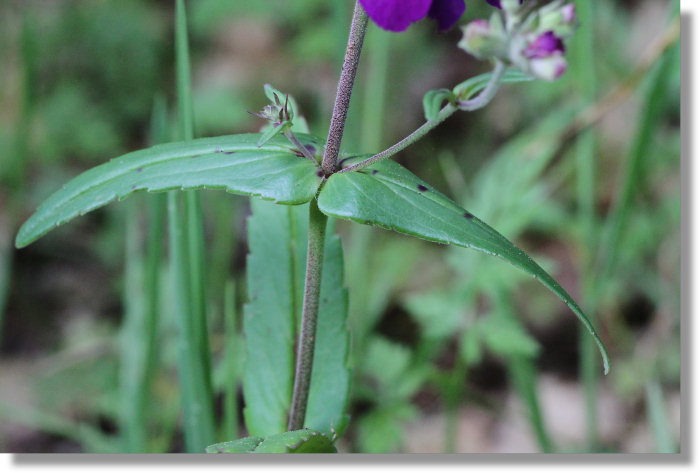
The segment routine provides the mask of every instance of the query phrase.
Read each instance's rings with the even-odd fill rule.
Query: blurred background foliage
[[[569,48],[570,70],[559,82],[507,85],[490,107],[475,114],[460,114],[397,159],[536,257],[594,318],[612,356],[612,372],[606,378],[566,307],[534,281],[499,260],[340,221],[351,307],[353,385],[350,428],[338,445],[343,452],[386,452],[677,451],[680,438],[680,62],[673,17],[678,1],[634,0],[595,2],[577,1],[583,27]],[[58,230],[21,252],[11,246],[19,225],[45,197],[82,170],[127,151],[149,145],[153,103],[174,103],[173,2],[158,0],[6,0],[0,3],[0,432],[0,450],[11,452],[123,452],[129,435],[140,427],[143,450],[174,453],[183,449],[176,372],[175,330],[167,284],[162,283],[155,364],[149,377],[147,417],[134,427],[128,417],[129,354],[144,340],[123,319],[140,292],[124,282],[126,252],[145,245],[148,195],[102,209]],[[264,106],[263,82],[295,95],[314,135],[325,136],[351,14],[351,1],[301,0],[189,1],[197,137],[257,131],[262,124],[246,113]],[[421,96],[431,88],[450,87],[489,68],[455,48],[461,33],[436,34],[433,23],[421,22],[399,36],[370,27],[344,145],[346,152],[372,152],[390,145],[422,123]],[[207,285],[217,419],[225,402],[244,406],[238,383],[243,351],[235,314],[245,300],[245,221],[250,209],[246,199],[220,193],[203,193],[207,246]],[[239,417],[230,413],[220,427],[219,441],[246,434]],[[470,1],[465,18],[486,16],[490,7]]]

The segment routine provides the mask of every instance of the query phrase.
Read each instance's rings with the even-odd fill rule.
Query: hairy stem
[[[320,289],[321,285],[327,216],[320,211],[315,200],[311,200],[309,207],[309,226],[305,283],[301,327],[297,349],[296,368],[292,404],[289,417],[288,427],[289,431],[302,429],[304,425],[312,371],[319,304]]]
[[[368,22],[368,16],[358,1],[355,6],[347,48],[340,78],[325,151],[323,157],[322,168],[327,177],[335,172],[352,93]]]
[[[361,162],[337,172],[350,172],[359,170],[368,166],[378,161],[392,157],[418,141],[443,122],[458,110],[474,111],[484,107],[494,98],[499,88],[506,70],[505,66],[502,62],[498,61],[494,70],[490,81],[486,88],[478,96],[473,99],[460,101],[455,105],[451,103],[442,108],[437,117],[433,120],[428,121],[408,136],[389,148]]]

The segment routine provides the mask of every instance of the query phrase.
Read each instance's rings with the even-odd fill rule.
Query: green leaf
[[[489,226],[434,189],[397,163],[386,160],[357,172],[336,173],[329,178],[318,197],[320,210],[328,215],[351,220],[368,225],[375,225],[435,242],[470,248],[500,257],[533,276],[565,302],[594,337],[603,358],[605,373],[609,371],[609,361],[605,348],[587,317],[576,303],[557,282],[526,254]],[[358,163],[363,158],[355,158]]]
[[[256,448],[255,453],[336,453],[337,451],[329,437],[320,432],[306,429],[273,435],[267,438]]]
[[[438,89],[429,91],[424,95],[423,102],[424,114],[427,121],[432,121],[436,119],[442,106],[442,103],[446,100],[450,100],[455,97],[451,90],[447,89]]]
[[[338,453],[331,438],[320,432],[305,429],[301,430],[276,434],[264,439],[260,437],[249,437],[233,441],[221,443],[209,446],[206,450],[207,453]]]
[[[28,245],[57,226],[115,200],[121,200],[138,191],[160,192],[170,190],[219,189],[238,194],[258,196],[284,204],[299,204],[307,202],[314,196],[322,180],[317,174],[317,166],[309,160],[297,155],[292,145],[280,137],[261,148],[257,148],[258,134],[246,134],[193,140],[188,142],[166,144],[130,153],[87,171],[75,178],[46,200],[20,230],[15,243],[20,248]],[[303,135],[298,137],[304,144],[320,145],[313,137]]]
[[[477,93],[485,88],[489,83],[493,73],[489,72],[471,78],[457,85],[453,90],[453,95],[462,100],[467,100],[471,98]],[[515,69],[509,69],[505,74],[502,83],[508,83],[529,82],[534,80],[533,77],[526,75],[522,71]]]
[[[448,291],[441,288],[432,292],[413,294],[405,298],[404,306],[420,325],[425,336],[431,338],[442,338],[449,337],[460,329],[464,322],[465,313],[471,300],[453,291]]]
[[[492,315],[478,321],[473,328],[478,330],[486,346],[493,352],[498,355],[509,357],[513,356],[531,358],[536,356],[540,349],[539,345],[516,321],[500,316]]]
[[[270,125],[266,130],[262,132],[257,144],[259,148],[263,146],[269,142],[279,134],[281,134],[287,128],[291,127],[292,123],[287,121],[277,125]]]
[[[402,445],[405,432],[405,424],[415,419],[419,414],[416,408],[408,403],[403,402],[394,404],[383,406],[369,413],[358,421],[357,443],[363,453],[396,453]]]
[[[481,337],[476,327],[469,327],[462,335],[459,346],[459,353],[463,361],[469,366],[475,365],[481,362],[483,356],[481,346]]]
[[[294,362],[295,311],[297,306],[295,299],[294,283],[300,263],[295,258],[293,230],[303,216],[303,208],[275,206],[262,201],[252,200],[252,215],[248,221],[248,231],[249,253],[247,261],[248,303],[244,308],[244,331],[247,352],[243,383],[244,395],[246,402],[244,413],[247,428],[251,434],[263,437],[285,431],[293,384]]]
[[[223,453],[253,453],[255,450],[264,440],[263,438],[253,436],[232,441],[220,443],[208,446],[206,449],[206,453],[222,454]]]
[[[291,402],[294,371],[294,344],[301,311],[305,268],[308,219],[308,206],[278,206],[258,200],[252,202],[253,215],[249,220],[248,294],[250,302],[245,306],[244,327],[248,352],[243,385],[246,406],[244,414],[249,433],[264,437],[286,430],[288,413]],[[328,434],[343,429],[345,422],[344,412],[348,401],[350,374],[346,364],[349,348],[349,337],[346,325],[347,313],[347,293],[342,286],[343,266],[340,239],[329,231],[326,242],[314,363],[305,425]]]

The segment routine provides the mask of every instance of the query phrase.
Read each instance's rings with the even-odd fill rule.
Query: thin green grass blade
[[[248,237],[250,251],[247,263],[248,293],[249,301],[244,310],[244,329],[247,351],[243,383],[246,406],[244,415],[248,431],[253,435],[264,437],[286,430],[292,394],[294,371],[294,350],[303,290],[308,220],[307,206],[286,207],[273,205],[265,201],[253,200],[252,206],[253,213],[248,222]],[[305,426],[330,434],[333,430],[340,431],[344,428],[349,386],[349,371],[346,366],[349,347],[349,337],[346,325],[347,311],[347,294],[342,285],[343,270],[341,245],[338,236],[332,235],[326,241],[314,362]]]
[[[211,383],[211,365],[206,308],[206,293],[205,288],[203,218],[200,198],[197,192],[188,191],[185,196],[185,220],[187,231],[187,244],[190,273],[189,274],[189,284],[192,316],[196,322],[194,335],[202,361],[207,381],[205,387],[208,393],[208,398],[212,399],[213,393]],[[176,0],[176,24],[175,28],[176,58],[176,75],[180,137],[184,141],[190,141],[194,139],[194,109],[193,105],[187,17],[184,0]]]
[[[13,422],[35,430],[72,440],[81,445],[89,453],[117,453],[119,447],[114,438],[106,435],[90,425],[40,410],[16,405],[11,405],[0,399],[0,418],[4,423]]]
[[[508,371],[509,377],[527,410],[528,415],[528,419],[540,449],[541,453],[552,453],[554,449],[552,441],[546,427],[542,413],[536,386],[536,369],[533,360],[522,357],[511,357],[508,361]]]
[[[189,265],[186,257],[187,253],[186,229],[181,206],[182,196],[177,193],[168,193],[169,234],[171,259],[171,273],[175,302],[175,315],[178,331],[178,367],[184,419],[185,447],[188,452],[203,452],[207,445],[212,443],[214,436],[213,412],[208,390],[206,384],[210,373],[205,373],[199,345],[194,335],[197,329],[191,313],[191,293],[189,289]]]
[[[186,448],[191,452],[201,452],[214,441],[213,395],[204,285],[204,263],[203,220],[199,196],[191,191],[184,194],[184,215],[174,215],[180,212],[174,202],[170,202],[171,231],[177,240],[170,250],[177,272],[176,289],[188,292],[186,305],[179,308],[178,313],[182,317],[179,336],[181,347],[180,385],[183,392],[184,431]],[[184,0],[176,0],[175,29],[176,57],[176,75],[180,137],[186,142],[194,139],[194,124],[187,20]]]
[[[656,453],[677,453],[676,443],[669,428],[669,424],[666,413],[666,406],[664,399],[662,388],[658,380],[652,379],[646,383],[646,407],[648,423],[653,436]]]
[[[316,192],[322,180],[317,174],[318,167],[309,160],[296,155],[291,145],[283,139],[276,140],[259,149],[256,145],[258,134],[199,139],[190,142],[172,143],[130,153],[87,171],[72,180],[45,201],[20,230],[15,242],[18,248],[26,246],[58,226],[116,200],[121,200],[139,191],[158,192],[171,190],[214,189],[245,195],[257,196],[283,204],[301,204],[309,201]],[[300,136],[302,143],[319,146],[317,140],[307,136]]]
[[[121,411],[122,419],[121,430],[125,452],[134,453],[142,453],[146,452],[148,416],[145,409],[149,385],[149,379],[145,377],[146,355],[148,348],[148,334],[145,327],[146,313],[144,295],[144,257],[140,244],[140,202],[132,201],[129,205],[125,216],[126,250],[125,258],[123,299],[124,309],[124,320],[120,334],[120,361]]]
[[[579,224],[581,237],[580,251],[582,256],[581,263],[583,268],[582,289],[584,300],[589,301],[587,309],[589,314],[594,318],[597,308],[593,303],[591,291],[593,282],[598,276],[592,271],[595,235],[595,209],[596,141],[595,130],[588,130],[580,136],[576,145],[576,176]],[[572,77],[577,89],[581,91],[587,106],[595,100],[598,89],[595,49],[595,3],[588,0],[576,0],[577,14],[580,22],[588,27],[580,28],[575,37],[572,57]],[[595,347],[585,332],[581,330],[580,343],[580,376],[584,391],[586,410],[586,443],[589,450],[593,451],[598,443],[597,373]]]
[[[3,336],[4,317],[6,310],[7,298],[9,293],[10,283],[10,275],[12,270],[13,252],[11,241],[11,236],[7,233],[8,227],[5,223],[5,217],[0,214],[0,345],[2,344]]]
[[[647,77],[643,91],[643,102],[636,131],[625,165],[625,169],[614,207],[607,219],[605,225],[603,237],[599,253],[597,277],[599,293],[615,266],[617,253],[621,243],[623,232],[635,194],[640,187],[642,166],[655,135],[654,130],[661,117],[668,91],[668,84],[670,76],[668,69],[672,62],[675,51],[671,49],[665,53]]]
[[[319,207],[326,215],[352,220],[365,225],[375,225],[431,241],[470,248],[500,257],[536,278],[562,300],[574,313],[596,341],[602,356],[605,373],[610,369],[607,352],[589,320],[579,306],[557,282],[526,254],[493,229],[393,161],[385,160],[358,172],[335,174],[329,178],[319,195]]]
[[[155,371],[156,357],[156,339],[160,292],[160,277],[162,258],[162,241],[164,234],[166,203],[165,194],[149,196],[148,205],[149,222],[145,254],[140,248],[139,218],[142,201],[130,202],[127,211],[124,303],[125,315],[121,337],[122,420],[121,429],[125,451],[136,453],[148,452],[149,428],[151,397],[151,380]],[[155,100],[151,126],[151,140],[155,142],[165,141],[167,133],[167,109],[163,97]]]
[[[235,291],[236,287],[233,281],[228,281],[225,287],[224,304],[225,328],[225,337],[226,341],[225,356],[226,365],[228,369],[225,377],[224,398],[224,423],[223,430],[226,439],[237,439],[239,435],[238,432],[238,399],[237,395],[240,378],[240,374],[236,368],[238,364],[236,358],[238,351],[236,345],[239,341],[238,330],[238,313],[236,308]]]

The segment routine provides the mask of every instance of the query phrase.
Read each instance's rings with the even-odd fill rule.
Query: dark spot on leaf
[[[224,153],[227,155],[231,155],[235,153],[235,151],[228,151]]]
[[[311,154],[315,154],[316,152],[316,148],[312,145],[307,144],[305,147]]]
[[[475,216],[468,212],[465,212],[464,215],[465,218],[469,219],[473,219],[474,217]]]
[[[135,190],[137,186],[135,185],[134,184],[131,188],[131,190]]]
[[[316,175],[318,176],[316,177],[322,178],[324,176],[324,172],[322,170],[318,170],[320,171],[317,171]]]
[[[428,191],[428,188],[425,186],[421,184],[420,183],[417,187],[420,192],[424,192]]]
[[[373,170],[372,173],[374,175],[378,174],[380,172],[377,170]]]
[[[142,172],[143,170],[143,168],[141,167],[137,169],[137,172]]]

